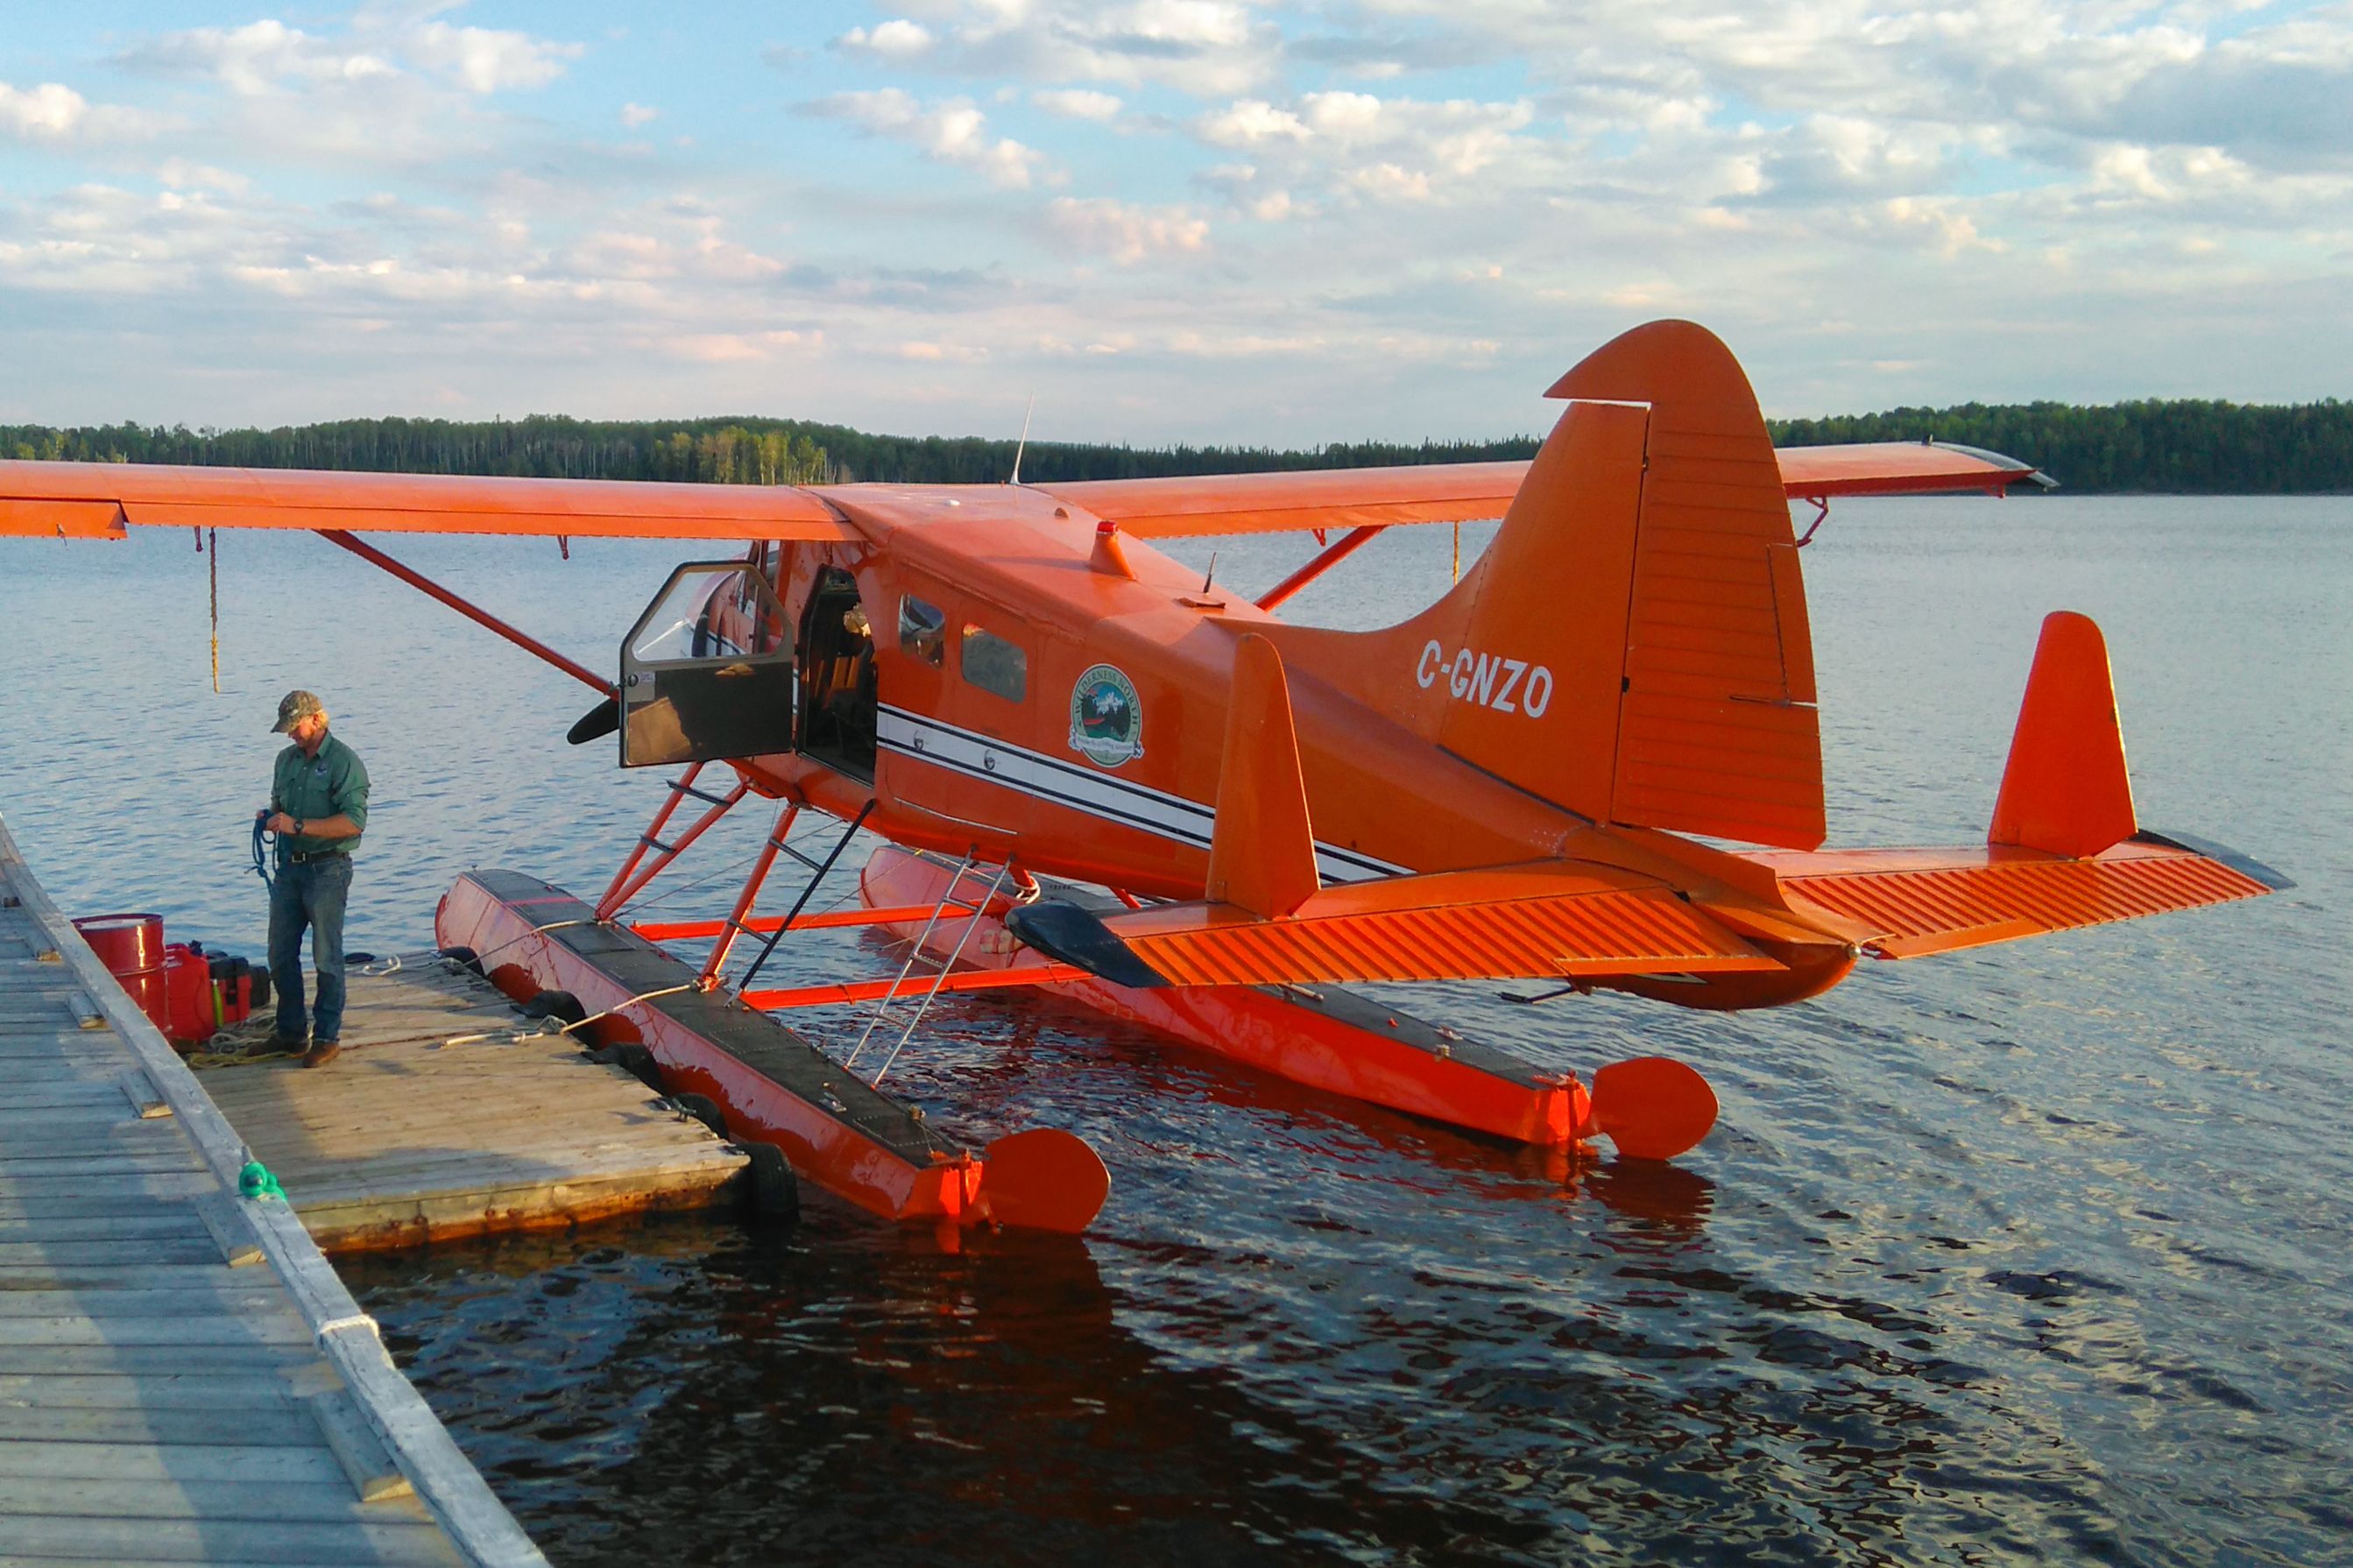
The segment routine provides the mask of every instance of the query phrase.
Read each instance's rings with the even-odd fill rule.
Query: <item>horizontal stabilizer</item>
[[[1908,958],[2261,896],[2286,881],[2253,861],[2206,854],[2153,834],[2143,834],[2085,858],[1999,846],[1979,848],[1862,850],[1757,857],[1775,869],[1794,912],[1803,913],[1809,905],[1831,914],[1868,951],[1882,958]]]
[[[1585,978],[1648,973],[1698,973],[1779,969],[1782,965],[1654,879],[1596,863],[1538,862],[1518,867],[1396,878],[1324,889],[1285,917],[1261,921],[1229,904],[1167,905],[1116,916],[1103,924],[1137,960],[1176,986],[1516,978]]]

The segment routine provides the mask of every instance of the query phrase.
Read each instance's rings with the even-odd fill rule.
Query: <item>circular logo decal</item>
[[[1141,709],[1134,685],[1121,670],[1110,665],[1096,665],[1084,671],[1074,685],[1071,700],[1070,746],[1099,765],[1114,768],[1143,754]]]

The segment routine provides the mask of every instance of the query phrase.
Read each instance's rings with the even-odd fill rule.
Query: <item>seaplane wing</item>
[[[1055,482],[1033,487],[1144,538],[1321,530],[1493,519],[1506,511],[1530,466],[1525,461],[1277,471],[1196,477]],[[1967,491],[2003,493],[2019,483],[2051,484],[2035,468],[2013,458],[1972,447],[1932,442],[1892,442],[1783,448],[1777,450],[1785,492],[1793,499]]]
[[[127,525],[289,529],[343,531],[683,539],[730,542],[762,540],[839,541],[859,537],[830,506],[810,491],[789,487],[241,468],[188,466],[0,461],[0,536],[121,538]]]

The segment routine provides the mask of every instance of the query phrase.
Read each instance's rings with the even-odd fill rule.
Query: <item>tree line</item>
[[[519,420],[354,419],[265,430],[171,427],[0,426],[0,452],[20,458],[751,484],[995,482],[1012,474],[1016,443],[978,437],[901,437],[803,421],[736,416],[681,421],[589,421],[537,415]],[[2052,403],[1900,409],[1866,415],[1767,421],[1778,446],[1930,438],[1992,448],[2036,464],[2074,493],[2353,493],[2353,405],[2332,399],[2301,405],[2243,405],[2208,400],[2154,400],[2094,406]],[[1480,442],[1343,443],[1302,449],[1183,445],[1156,447],[1059,442],[1030,443],[1020,458],[1024,479],[1050,480],[1527,458],[1537,448],[1535,436]]]

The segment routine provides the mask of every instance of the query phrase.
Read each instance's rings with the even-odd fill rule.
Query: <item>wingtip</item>
[[[2188,851],[2227,867],[2274,891],[2293,889],[2298,885],[2295,880],[2263,862],[2216,842],[2191,835],[2142,830],[2133,835],[2136,841]]]

